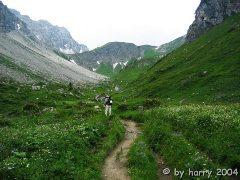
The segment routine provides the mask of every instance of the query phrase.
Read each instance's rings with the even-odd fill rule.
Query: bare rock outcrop
[[[196,11],[195,21],[193,23],[190,27],[188,31],[187,36],[186,38],[187,42],[191,42],[197,38],[207,30],[212,27],[222,22],[225,18],[234,14],[240,12],[240,0],[201,0],[201,2],[199,6]]]

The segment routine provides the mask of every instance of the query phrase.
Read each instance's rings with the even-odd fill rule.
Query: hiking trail
[[[132,121],[124,120],[126,121],[122,121],[126,129],[125,137],[124,138],[121,143],[117,145],[117,146],[110,154],[106,159],[103,168],[103,179],[106,180],[130,180],[130,178],[127,171],[127,164],[128,158],[127,160],[127,155],[132,145],[138,136],[140,132],[139,128],[137,127],[137,123],[136,123]],[[164,163],[163,159],[159,156],[156,155],[156,159],[158,163],[158,176],[160,180],[171,180],[173,179],[171,175],[163,175],[162,172],[165,167],[166,169],[166,165]]]
[[[127,169],[126,164],[127,166],[127,155],[129,151],[131,146],[134,142],[138,136],[139,130],[136,123],[131,121],[123,121],[124,125],[126,129],[125,137],[121,143],[113,150],[107,158],[104,165],[103,170],[103,178],[106,180],[130,180],[130,177],[128,176]]]

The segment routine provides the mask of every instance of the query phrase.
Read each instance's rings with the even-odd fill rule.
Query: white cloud
[[[26,14],[36,20],[41,19],[45,19],[56,25],[65,26],[71,33],[74,38],[81,43],[88,45],[91,49],[112,41],[119,41],[132,42],[139,45],[144,44],[149,44],[158,46],[173,39],[185,34],[189,26],[194,19],[194,14],[195,10],[199,4],[200,0],[121,0],[70,0],[66,1],[62,0],[34,0],[34,2],[31,0],[1,0],[7,5],[12,8],[19,10],[22,14]]]

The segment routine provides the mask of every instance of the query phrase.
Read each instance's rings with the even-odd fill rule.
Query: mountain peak
[[[195,21],[193,23],[190,27],[187,34],[186,40],[189,42],[194,40],[197,38],[207,30],[212,27],[222,22],[227,17],[238,12],[240,12],[240,0],[201,0],[201,2],[199,6],[196,11]]]
[[[87,52],[82,53],[71,56],[72,60],[73,58],[77,64],[89,69],[96,69],[100,68],[104,63],[104,69],[106,69],[106,67],[116,69],[117,65],[124,67],[130,59],[135,58],[143,57],[145,52],[151,49],[155,49],[155,47],[150,45],[138,46],[132,43],[122,42],[114,41],[116,42],[109,42],[102,46]]]
[[[86,45],[80,44],[72,38],[71,34],[70,33],[65,27],[61,27],[53,25],[49,22],[45,20],[40,20],[36,21],[32,20],[29,16],[23,15],[19,12],[14,9],[10,11],[15,14],[18,18],[25,22],[27,26],[33,34],[37,37],[38,41],[39,41],[44,44],[51,48],[62,52],[67,54],[71,54],[84,52],[89,50],[88,49]]]
[[[25,23],[22,21],[11,12],[8,8],[8,7],[3,4],[1,0],[0,3],[0,32],[4,33],[8,33],[12,31],[19,31],[23,32],[27,34],[30,34],[30,32]]]

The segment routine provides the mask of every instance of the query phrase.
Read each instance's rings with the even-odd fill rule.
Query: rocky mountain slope
[[[68,54],[81,53],[89,50],[88,49],[86,45],[80,44],[73,39],[70,33],[66,28],[62,27],[55,26],[44,20],[35,21],[33,20],[28,16],[21,15],[18,11],[14,10],[11,10],[12,14],[13,13],[27,25],[28,29],[37,37],[38,41],[39,41],[44,44],[51,48],[62,52]]]
[[[109,65],[113,67],[113,69],[118,65],[125,66],[130,59],[135,58],[143,57],[145,52],[150,49],[154,49],[156,47],[147,45],[141,46],[136,46],[135,44],[122,42],[111,42],[106,44],[105,45],[95,49],[94,50],[71,56],[71,57],[77,64],[92,70],[97,69],[100,67],[101,63],[106,64],[111,64]]]
[[[12,31],[15,30],[24,34],[25,35],[30,36],[32,35],[29,29],[28,29],[26,24],[18,18],[12,14],[6,6],[0,0],[0,32],[7,33]]]
[[[38,43],[38,41],[34,39],[34,35],[30,37],[31,33],[30,31],[26,26],[26,24],[13,14],[10,11],[7,7],[0,3],[1,28],[0,31],[0,80],[12,80],[23,83],[48,82],[71,82],[78,83],[93,82],[97,82],[105,78],[105,77],[92,72],[62,58],[55,53],[49,48]]]
[[[230,16],[238,12],[240,12],[240,0],[201,0],[201,2],[197,10],[196,11],[195,21],[193,23],[190,27],[187,34],[186,40],[189,42],[193,41],[210,28],[220,23],[225,19]]]
[[[154,49],[146,51],[143,57],[134,59],[132,59],[124,69],[123,69],[114,77],[118,82],[123,81],[128,81],[128,82],[132,81],[136,79],[148,69],[152,66],[158,61],[165,56],[175,50],[181,46],[185,43],[185,37],[187,36],[182,36],[168,43],[166,43],[158,47],[154,50]]]

